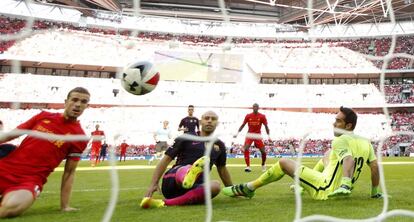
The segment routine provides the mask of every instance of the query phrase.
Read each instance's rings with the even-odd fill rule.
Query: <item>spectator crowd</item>
[[[383,56],[388,53],[391,45],[391,38],[365,38],[363,39],[341,40],[317,40],[318,45],[315,47],[322,47],[322,42],[331,46],[341,46],[366,55]],[[175,35],[167,33],[138,32],[137,37],[141,39],[152,41],[177,41],[186,44],[195,44],[203,46],[215,46],[222,44],[226,41],[226,37],[201,36],[193,35]],[[104,35],[112,35],[131,36],[131,30],[117,30],[114,28],[80,27],[72,24],[55,22],[43,20],[35,20],[32,29],[34,31],[38,30],[61,29],[83,31],[91,33],[96,33]],[[249,38],[232,38],[231,44],[238,45],[255,44],[265,44],[269,45],[278,43],[278,47],[295,48],[307,48],[311,46],[310,41],[299,41],[271,39]],[[26,21],[21,19],[0,16],[0,34],[12,34],[20,31],[26,26]],[[394,53],[406,53],[414,56],[414,36],[400,36],[397,39]],[[409,59],[398,57],[392,59],[388,65],[388,69],[409,69],[413,67]],[[14,44],[15,40],[10,41],[4,41],[0,42],[0,55]],[[382,68],[383,60],[375,60],[371,62],[379,68]]]

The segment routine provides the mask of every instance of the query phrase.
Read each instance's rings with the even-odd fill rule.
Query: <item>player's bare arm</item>
[[[270,130],[267,124],[264,124],[266,132],[268,136],[268,140],[271,141],[270,134]]]
[[[379,179],[380,179],[379,175],[378,164],[377,160],[373,160],[373,161],[369,163],[370,168],[371,172],[371,197],[374,198],[382,198],[382,193],[380,192],[379,185]]]
[[[228,187],[226,186],[232,186],[233,184],[230,174],[226,166],[217,166],[217,171],[224,185],[224,186]]]
[[[353,157],[350,155],[349,155],[343,158],[343,177],[345,177],[352,178],[354,170],[354,166],[355,162]]]
[[[164,155],[164,156],[157,165],[153,174],[151,182],[149,186],[145,195],[145,197],[151,197],[155,191],[159,191],[159,181],[167,168],[169,164],[173,159],[167,155]]]
[[[236,138],[239,132],[240,133],[241,132],[246,124],[246,122],[244,123],[240,126],[236,135],[234,135],[234,138]]]
[[[369,164],[371,171],[371,178],[372,186],[375,187],[373,186],[378,186],[379,184],[379,175],[378,164],[377,160],[375,160],[369,163]]]
[[[76,168],[78,164],[78,161],[76,161],[68,159],[65,164],[64,171],[63,176],[62,174],[61,191],[61,210],[64,211],[69,211],[78,210],[69,206],[69,205],[72,189],[75,174]]]

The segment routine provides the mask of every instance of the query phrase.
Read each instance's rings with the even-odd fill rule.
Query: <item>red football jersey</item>
[[[121,150],[121,153],[125,153],[127,149],[128,146],[130,146],[126,143],[122,143],[120,146]]]
[[[0,161],[0,173],[12,175],[19,181],[15,182],[33,182],[41,184],[46,183],[48,175],[60,164],[63,159],[70,158],[76,161],[80,160],[80,156],[87,146],[87,141],[62,141],[58,140],[54,141],[45,140],[29,136],[27,136],[21,143],[18,148]],[[17,127],[19,129],[33,130],[48,133],[59,134],[64,135],[68,134],[77,135],[85,135],[78,121],[70,121],[65,119],[61,113],[52,113],[43,111]]]
[[[255,113],[251,113],[246,115],[244,120],[243,124],[247,123],[248,125],[248,133],[261,133],[261,128],[262,124],[267,125],[267,120],[265,115],[260,113],[254,114]]]
[[[96,130],[92,132],[91,135],[94,136],[102,136],[106,135],[103,133],[105,132],[100,130]],[[96,147],[100,148],[102,144],[101,141],[102,140],[95,140],[93,141],[92,142],[92,146],[93,148]]]

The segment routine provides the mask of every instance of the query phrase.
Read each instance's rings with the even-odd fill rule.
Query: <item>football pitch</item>
[[[104,167],[108,165],[107,161],[94,168],[89,167],[89,162],[82,161],[76,174],[71,201],[71,206],[81,209],[75,212],[63,213],[59,212],[60,194],[60,180],[62,173],[59,169],[51,175],[41,195],[30,209],[21,216],[9,221],[19,221],[42,222],[51,221],[56,222],[101,221],[105,212],[110,197],[111,185],[109,170]],[[120,162],[123,169],[119,170],[120,188],[118,200],[114,214],[111,221],[118,222],[140,221],[144,222],[161,221],[176,222],[205,221],[206,209],[203,205],[199,205],[175,207],[167,207],[159,209],[139,209],[139,203],[150,182],[155,165],[148,166],[146,160]],[[220,194],[213,200],[213,214],[212,221],[261,221],[293,221],[295,214],[295,194],[288,189],[293,180],[286,176],[279,181],[260,188],[253,199],[239,198],[230,198]],[[351,197],[321,201],[312,200],[306,193],[302,195],[303,200],[302,217],[317,214],[353,219],[359,219],[373,217],[381,213],[383,206],[383,200],[370,199],[370,177],[366,167],[364,172],[356,185]],[[414,211],[414,158],[385,158],[384,170],[388,194],[392,197],[389,201],[388,210],[403,209]],[[228,159],[229,169],[232,179],[235,184],[252,180],[258,177],[261,173],[258,159],[253,159],[253,173],[247,173],[243,171],[244,159]],[[391,217],[388,221],[414,221],[414,217]],[[312,166],[318,159],[307,158],[303,160],[305,165]],[[214,166],[211,174],[213,179],[219,179]],[[267,160],[268,166],[274,163],[278,160],[271,158]],[[154,197],[161,198],[161,194],[156,193]]]

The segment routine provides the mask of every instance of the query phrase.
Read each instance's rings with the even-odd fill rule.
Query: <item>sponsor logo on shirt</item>
[[[262,124],[261,123],[260,118],[249,118],[248,123],[249,121],[249,125],[254,126]]]
[[[36,126],[34,130],[40,131],[41,132],[52,133],[53,135],[54,132],[50,130],[49,130],[44,127],[40,125]]]
[[[54,134],[54,132],[50,130],[49,130],[44,127],[40,125],[38,125],[33,129],[41,132],[43,132],[53,134]],[[59,140],[57,140],[52,142],[57,148],[59,148],[66,142]],[[43,120],[43,122],[47,121],[51,122],[48,120]]]

